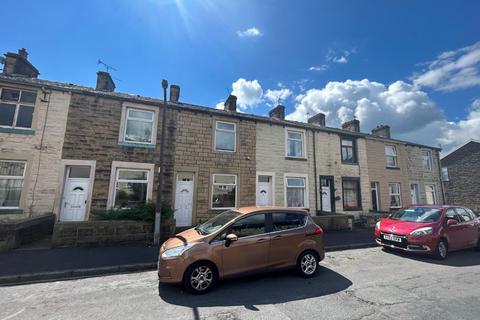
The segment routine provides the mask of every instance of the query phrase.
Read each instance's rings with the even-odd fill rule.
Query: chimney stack
[[[349,121],[342,124],[342,129],[345,130],[353,132],[360,132],[360,124],[359,120],[355,119],[350,121]]]
[[[177,85],[173,85],[173,83],[170,87],[170,101],[173,102],[178,102],[179,100],[180,91],[180,87]]]
[[[113,92],[115,89],[115,84],[112,79],[109,73],[107,72],[102,71],[98,71],[97,73],[97,77],[96,90],[109,92]]]
[[[269,113],[269,116],[270,118],[284,120],[285,118],[285,107],[282,105],[277,105],[276,107],[272,109]]]
[[[389,138],[391,137],[390,132],[390,126],[386,125],[378,125],[376,128],[372,129],[372,134],[378,136],[382,137]]]
[[[7,75],[28,77],[33,78],[37,78],[39,74],[38,70],[27,60],[28,54],[25,48],[18,49],[18,53],[7,52],[5,55],[3,73]]]
[[[323,113],[319,113],[314,116],[309,118],[308,121],[309,124],[313,124],[318,125],[322,127],[325,127],[325,114]]]
[[[224,109],[225,111],[229,111],[236,112],[236,108],[237,98],[235,95],[229,95],[227,99],[224,104]]]

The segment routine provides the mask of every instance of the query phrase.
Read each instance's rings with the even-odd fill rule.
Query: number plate
[[[384,234],[383,236],[385,240],[394,241],[392,242],[397,242],[401,243],[402,242],[402,238],[397,236],[388,234]]]

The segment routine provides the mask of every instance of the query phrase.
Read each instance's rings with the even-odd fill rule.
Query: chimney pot
[[[227,99],[224,104],[224,110],[229,111],[236,112],[236,108],[237,98],[235,95],[229,95]]]
[[[360,132],[360,121],[356,119],[349,121],[342,124],[342,129],[353,132]]]
[[[308,121],[309,124],[313,124],[318,125],[322,127],[325,127],[325,114],[323,113],[319,113],[314,116],[309,118]]]
[[[390,132],[390,126],[386,125],[378,125],[376,128],[372,129],[372,134],[378,136],[382,137],[389,138],[391,137]]]
[[[28,56],[28,53],[25,48],[22,48],[18,50],[18,55],[23,58],[27,60]]]
[[[179,100],[180,91],[180,87],[177,85],[173,85],[173,83],[170,87],[170,101],[174,102],[178,102]]]
[[[285,118],[285,107],[282,105],[277,105],[276,107],[272,109],[269,113],[269,116],[270,118],[284,120]]]
[[[110,74],[107,72],[102,71],[98,71],[97,73],[97,77],[96,90],[109,92],[113,92],[115,89],[115,84],[112,79]]]

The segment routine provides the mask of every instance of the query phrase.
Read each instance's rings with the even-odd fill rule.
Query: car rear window
[[[293,213],[273,213],[272,216],[273,231],[279,231],[291,229],[299,227],[304,226],[307,216],[303,214]]]
[[[440,219],[441,213],[441,209],[436,208],[422,207],[410,207],[392,214],[390,218],[396,220],[415,222],[423,222],[425,223],[434,222]]]

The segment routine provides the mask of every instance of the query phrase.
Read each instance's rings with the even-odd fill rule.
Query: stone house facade
[[[446,201],[449,204],[469,207],[478,213],[480,212],[480,198],[479,194],[480,186],[480,172],[479,168],[480,158],[480,142],[472,140],[447,155],[441,159],[442,175]]]

